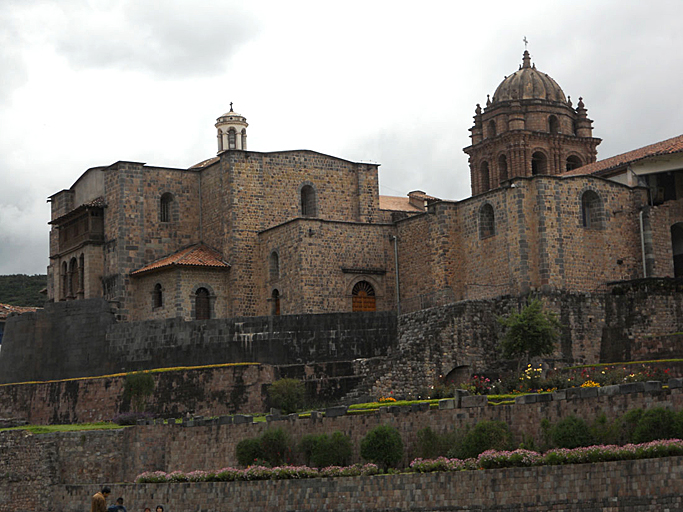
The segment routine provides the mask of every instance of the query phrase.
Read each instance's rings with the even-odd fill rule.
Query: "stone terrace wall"
[[[175,484],[116,485],[112,487],[112,496],[124,496],[130,510],[162,504],[170,510],[201,510],[206,512],[254,510],[273,511],[364,511],[391,512],[403,510],[420,511],[541,512],[552,511],[590,511],[605,510],[630,512],[683,510],[683,457],[577,465],[462,472],[303,480]],[[53,486],[54,498],[43,511],[80,512],[87,509],[91,495],[97,490],[95,485]],[[18,510],[0,506],[0,511]]]
[[[406,446],[405,464],[414,456],[417,431],[427,426],[442,433],[487,419],[506,420],[520,442],[522,434],[539,436],[543,417],[553,422],[572,413],[589,420],[603,413],[610,419],[634,408],[665,407],[676,410],[683,408],[683,388],[672,385],[670,389],[639,392],[637,384],[610,389],[598,396],[597,388],[558,395],[555,401],[504,406],[475,406],[479,397],[466,397],[459,408],[418,412],[408,408],[385,409],[372,415],[331,417],[320,420],[281,421],[274,424],[246,424],[197,426],[163,425],[137,426],[121,430],[60,433],[36,435],[18,431],[0,431],[0,512],[45,510],[58,512],[87,510],[89,498],[102,483],[132,482],[139,473],[149,470],[173,470],[217,469],[235,464],[234,447],[242,439],[259,435],[270,425],[285,428],[296,442],[305,434],[341,431],[351,437],[355,448],[354,459],[358,460],[358,442],[372,427],[388,423],[399,429]],[[232,503],[253,503],[267,510],[302,510],[306,507],[378,510],[492,510],[495,505],[509,504],[509,510],[587,510],[608,506],[623,510],[664,510],[670,504],[673,510],[683,510],[679,496],[683,496],[683,457],[575,466],[496,470],[461,473],[328,480],[324,479],[282,482],[156,485],[152,486],[113,485],[113,496],[123,495],[131,509],[149,505],[150,500],[180,510],[228,510]],[[300,493],[309,493],[303,500]]]
[[[605,395],[581,398],[579,393],[568,397],[558,396],[556,401],[500,406],[477,406],[478,397],[470,397],[458,408],[434,410],[420,412],[407,408],[384,409],[380,412],[361,416],[348,415],[318,419],[285,420],[269,423],[213,424],[200,426],[166,425],[137,426],[120,430],[33,435],[10,431],[0,432],[0,454],[4,455],[5,472],[0,472],[0,479],[14,475],[23,483],[37,465],[33,458],[25,459],[27,453],[47,459],[52,469],[41,470],[46,479],[54,472],[59,483],[70,484],[113,482],[132,482],[141,472],[154,470],[173,471],[214,470],[229,466],[236,466],[235,447],[240,440],[259,436],[269,427],[283,428],[296,443],[305,435],[340,431],[351,437],[354,449],[353,462],[360,461],[359,450],[360,441],[370,429],[383,424],[393,425],[399,430],[405,445],[404,466],[416,456],[417,431],[428,426],[440,433],[461,429],[483,420],[501,420],[509,424],[517,442],[521,442],[526,435],[541,439],[541,420],[546,418],[553,423],[573,413],[589,421],[603,413],[611,420],[634,408],[646,409],[659,406],[675,410],[683,410],[683,388],[625,394]],[[599,394],[596,389],[580,391],[585,394]],[[295,452],[295,463],[304,463],[300,455]],[[637,391],[637,386],[630,386],[623,391]],[[27,472],[25,466],[34,468]]]
[[[266,385],[276,380],[277,369],[267,365],[251,364],[223,367],[161,372],[152,374],[155,380],[154,394],[148,399],[146,410],[157,417],[181,417],[187,415],[222,415],[265,410],[267,402]],[[123,397],[125,375],[108,377],[6,385],[0,385],[0,417],[22,419],[31,424],[63,424],[108,421],[121,412],[131,411],[131,403]]]
[[[394,312],[376,313],[344,313],[266,317],[253,317],[186,322],[179,318],[131,323],[116,323],[108,303],[102,299],[49,303],[43,311],[8,318],[0,360],[0,383],[38,381],[113,374],[147,369],[238,362],[255,362],[278,365],[317,363],[383,356],[396,341],[396,316]]]

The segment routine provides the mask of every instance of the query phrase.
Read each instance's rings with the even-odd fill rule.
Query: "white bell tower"
[[[228,150],[247,150],[247,138],[246,129],[248,125],[245,117],[233,111],[233,104],[231,101],[230,106],[230,111],[220,116],[215,125],[217,129],[217,133],[218,153]]]

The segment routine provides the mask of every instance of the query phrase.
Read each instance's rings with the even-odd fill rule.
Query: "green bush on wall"
[[[572,415],[556,423],[551,430],[551,437],[553,444],[559,448],[567,448],[571,449],[581,447],[590,446],[593,442],[593,437],[590,429],[584,420]]]
[[[466,433],[459,448],[457,448],[449,455],[465,459],[477,456],[485,451],[493,449],[498,450],[506,450],[511,448],[513,442],[512,435],[506,422],[496,420],[492,421],[485,420],[478,423],[470,430]]]
[[[147,398],[153,394],[155,386],[154,377],[148,372],[136,372],[126,374],[124,385],[123,398],[130,401],[134,412],[143,412],[145,408]]]
[[[318,435],[312,434],[307,435],[302,438],[297,449],[304,455],[306,465],[312,465],[319,468],[330,466],[345,466],[350,464],[353,450],[350,438],[338,430],[330,436],[323,434]]]
[[[305,387],[303,382],[296,379],[286,378],[275,381],[268,389],[271,404],[275,407],[282,410],[283,414],[288,414],[296,412],[302,408],[304,404],[305,394]]]
[[[361,457],[380,466],[386,471],[388,468],[397,466],[403,458],[403,443],[400,435],[396,428],[389,425],[382,425],[374,428],[361,440],[360,451]]]
[[[288,433],[281,429],[268,429],[260,437],[244,439],[237,444],[236,449],[236,457],[240,465],[247,466],[264,463],[271,466],[277,466],[290,461],[291,457],[291,441]]]

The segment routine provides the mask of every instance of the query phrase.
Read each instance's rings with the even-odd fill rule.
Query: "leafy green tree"
[[[16,274],[14,275],[6,275],[0,276],[0,303],[28,307],[43,307],[46,300],[46,295],[41,294],[40,291],[47,287],[47,275],[32,275]]]
[[[403,443],[400,435],[396,428],[389,425],[382,425],[374,428],[362,439],[360,449],[361,457],[382,467],[385,471],[390,467],[394,467],[402,461],[403,453]]]
[[[485,451],[493,449],[498,450],[506,450],[512,447],[512,435],[506,422],[495,420],[493,421],[485,420],[478,423],[470,430],[466,434],[457,452],[458,456],[463,459],[476,457]]]
[[[540,299],[534,299],[518,313],[514,313],[507,317],[498,319],[505,329],[504,337],[499,346],[504,358],[513,359],[518,358],[520,367],[534,357],[552,354],[559,338],[562,325],[553,312],[544,310]]]
[[[271,403],[275,407],[281,409],[283,413],[287,414],[296,412],[303,407],[305,395],[305,387],[303,382],[296,379],[286,378],[275,381],[270,387],[268,391]]]

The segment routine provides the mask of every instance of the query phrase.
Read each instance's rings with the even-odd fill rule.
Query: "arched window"
[[[677,223],[671,226],[671,232],[672,248],[674,272],[674,277],[679,278],[683,277],[683,223]]]
[[[219,152],[223,151],[224,147],[223,146],[223,134],[221,130],[218,130],[218,136],[217,134],[218,140],[218,150]]]
[[[244,128],[241,133],[241,146],[242,150],[247,150],[247,138],[246,131]]]
[[[505,154],[501,154],[498,159],[499,181],[503,181],[508,179],[507,159]]]
[[[163,300],[162,287],[160,283],[156,283],[154,287],[152,296],[153,302],[153,307],[154,309],[163,307]]]
[[[488,238],[495,235],[495,219],[494,212],[493,208],[491,204],[485,203],[481,208],[479,212],[479,231],[480,239]]]
[[[198,289],[195,293],[195,320],[206,320],[211,318],[210,295],[209,291],[204,287]]]
[[[496,124],[494,120],[490,120],[488,124],[488,137],[491,138],[495,137],[497,135]]]
[[[488,162],[484,161],[481,165],[481,181],[482,187],[481,192],[485,192],[490,190],[490,179],[489,166]]]
[[[376,304],[375,291],[371,284],[366,281],[360,281],[352,288],[352,312],[372,312],[376,311]]]
[[[567,158],[566,163],[566,170],[569,171],[576,169],[582,166],[583,165],[581,160],[578,156],[572,155]]]
[[[64,300],[68,297],[69,278],[68,267],[66,262],[62,262],[61,283],[61,299]]]
[[[301,215],[305,217],[317,217],[317,207],[316,194],[315,190],[312,186],[308,185],[304,185],[301,189]]]
[[[276,316],[280,315],[280,295],[278,290],[274,289],[271,296],[272,301],[271,307],[272,315]]]
[[[174,198],[172,194],[167,192],[162,195],[160,199],[160,222],[171,222],[172,218],[172,206]]]
[[[228,132],[228,149],[236,149],[236,132],[234,128],[230,128]]]
[[[577,134],[578,129],[576,120],[572,120],[572,131],[574,135],[578,135]]]
[[[537,151],[532,154],[532,175],[536,176],[539,175],[543,175],[547,174],[547,159],[544,153]]]
[[[593,191],[589,190],[584,192],[581,199],[581,214],[582,226],[585,228],[599,229],[603,227],[604,216],[603,215],[602,201],[599,195]]]
[[[71,258],[69,266],[69,289],[68,294],[70,298],[75,298],[77,292],[79,288],[78,278],[79,276],[78,263],[76,258]]]
[[[559,122],[556,116],[554,115],[550,115],[548,119],[548,127],[549,131],[551,134],[555,134],[559,133]]]
[[[270,255],[269,260],[269,272],[271,280],[278,280],[280,276],[279,261],[279,257],[277,252],[273,251]]]
[[[79,264],[78,269],[79,273],[78,280],[79,285],[78,288],[78,292],[79,298],[84,298],[84,256],[82,253],[79,258]]]

